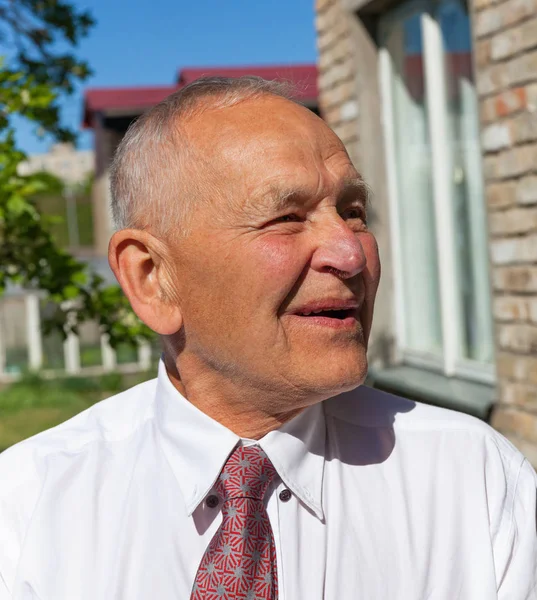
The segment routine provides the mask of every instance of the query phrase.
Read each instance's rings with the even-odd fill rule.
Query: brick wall
[[[474,0],[473,17],[477,90],[480,97],[486,197],[489,219],[493,290],[493,311],[496,328],[497,362],[499,383],[498,396],[499,400],[491,422],[518,446],[533,463],[537,465],[537,0],[506,0],[495,4],[488,0]]]
[[[351,158],[355,164],[359,164],[358,113],[358,104],[356,91],[357,81],[357,72],[355,66],[357,62],[356,52],[351,41],[351,31],[349,21],[339,0],[317,0],[317,12],[316,23],[318,35],[317,41],[319,52],[319,100],[321,113],[340,138],[345,144]]]

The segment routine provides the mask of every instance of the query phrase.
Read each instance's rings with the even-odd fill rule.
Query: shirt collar
[[[164,451],[184,497],[189,517],[211,490],[229,455],[240,441],[240,437],[198,409],[179,393],[170,381],[163,360],[159,364],[156,394],[156,420],[162,436]],[[271,432],[259,440],[259,444],[270,459],[285,485],[321,520],[324,516],[322,506],[322,483],[324,467],[325,439],[325,424],[323,407],[319,404],[308,408],[277,430]]]

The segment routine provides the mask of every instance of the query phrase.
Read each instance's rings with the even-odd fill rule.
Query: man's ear
[[[182,314],[177,302],[173,298],[169,298],[165,292],[168,287],[166,283],[167,272],[162,258],[164,249],[162,242],[146,231],[131,229],[125,229],[114,233],[110,241],[108,256],[110,266],[137,316],[151,329],[161,335],[173,335],[181,329],[182,323]]]

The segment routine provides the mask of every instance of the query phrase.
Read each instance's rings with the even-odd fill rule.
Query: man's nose
[[[321,272],[332,272],[344,279],[350,278],[361,272],[366,267],[366,257],[362,245],[356,232],[352,230],[342,218],[338,215],[323,224],[317,232],[318,238],[318,245],[312,257],[311,268]]]

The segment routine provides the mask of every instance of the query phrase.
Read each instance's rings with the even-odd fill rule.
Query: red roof
[[[246,67],[198,68],[185,68],[179,72],[177,85],[171,86],[116,88],[91,88],[85,91],[84,98],[84,106],[83,127],[92,127],[94,114],[100,112],[115,112],[119,116],[123,110],[127,114],[147,109],[159,102],[175,91],[203,76],[239,77],[245,75],[256,75],[268,80],[288,81],[295,86],[297,99],[306,103],[317,103],[317,65],[289,65],[287,66]]]
[[[93,127],[93,115],[98,112],[117,110],[124,110],[127,112],[139,110],[142,111],[156,104],[178,89],[177,85],[172,86],[146,87],[120,88],[92,88],[85,91],[84,96],[84,106],[83,127]]]

